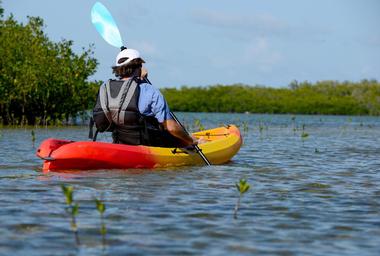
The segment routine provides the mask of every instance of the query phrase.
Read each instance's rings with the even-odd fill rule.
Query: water
[[[205,114],[189,113],[177,115],[187,123],[188,129],[194,129],[194,119],[201,119],[204,127],[209,128],[228,123],[239,124],[244,138],[244,145],[230,164],[207,167],[199,166],[154,170],[128,170],[42,174],[41,169],[42,163],[34,154],[31,129],[0,129],[0,255],[237,255],[378,255],[380,248],[380,117],[308,116],[233,114]],[[75,189],[74,199],[81,206],[77,218],[81,245],[76,247],[61,189],[60,184],[72,185]],[[87,127],[62,128],[35,129],[36,147],[44,138],[53,137],[77,140],[87,139]],[[105,249],[99,232],[100,223],[99,214],[95,209],[94,197],[102,197],[106,205],[105,219],[108,231]],[[235,184],[241,178],[246,178],[252,187],[243,197],[237,219],[233,219],[233,209],[238,197]],[[101,135],[100,140],[109,140],[106,136]]]

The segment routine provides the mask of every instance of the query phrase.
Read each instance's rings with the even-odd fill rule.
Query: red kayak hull
[[[113,169],[142,168],[153,168],[174,166],[195,165],[204,164],[202,158],[194,150],[141,146],[136,146],[119,144],[115,144],[104,142],[80,141],[76,142],[67,140],[62,140],[51,138],[42,142],[37,151],[37,156],[44,160],[43,171],[78,170]],[[212,164],[219,164],[227,162],[238,152],[242,143],[240,132],[236,126],[230,125],[209,130],[199,132],[192,134],[196,137],[201,138],[207,142],[198,146]]]

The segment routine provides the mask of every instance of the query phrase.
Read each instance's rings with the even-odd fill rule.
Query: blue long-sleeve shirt
[[[148,116],[154,116],[158,121],[158,122],[162,123],[166,120],[172,119],[169,107],[165,99],[160,91],[152,85],[147,83],[141,83],[140,86],[140,94],[138,104],[138,108],[141,114]]]

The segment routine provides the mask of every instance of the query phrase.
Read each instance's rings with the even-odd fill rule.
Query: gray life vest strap
[[[108,81],[100,87],[99,95],[101,107],[105,114],[109,122],[118,125],[124,125],[125,110],[128,106],[133,96],[138,85],[136,81],[132,78],[123,82],[119,92],[114,99],[111,95],[110,81]]]
[[[132,78],[127,92],[123,92],[123,97],[121,98],[125,100],[119,102],[119,124],[123,125],[124,124],[125,116],[125,111],[130,103],[131,100],[135,92],[138,85],[136,81]]]
[[[109,82],[108,80],[106,84],[102,84],[99,90],[99,94],[100,104],[103,111],[110,124],[112,124],[112,119],[111,114],[108,107],[108,98],[107,91],[106,87],[109,86]]]

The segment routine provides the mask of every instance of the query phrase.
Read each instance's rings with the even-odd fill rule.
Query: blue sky
[[[150,80],[158,87],[203,86],[217,84],[243,83],[253,85],[257,84],[278,87],[286,86],[293,80],[314,82],[320,80],[349,80],[356,81],[367,78],[380,80],[380,0],[286,0],[193,0],[189,1],[169,0],[156,1],[152,0],[102,0],[101,2],[109,9],[119,27],[124,41],[129,48],[135,48],[141,52],[148,68]],[[95,44],[95,57],[101,62],[93,79],[104,80],[112,77],[111,67],[119,50],[107,44],[98,34],[91,23],[90,14],[91,8],[96,1],[88,0],[71,0],[59,1],[37,0],[3,0],[2,4],[7,17],[11,12],[20,22],[26,22],[26,16],[41,16],[47,25],[45,31],[52,40],[57,41],[64,39],[74,40],[76,52],[91,44]]]

